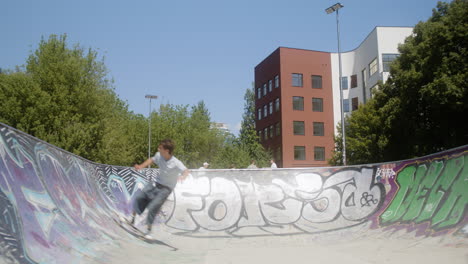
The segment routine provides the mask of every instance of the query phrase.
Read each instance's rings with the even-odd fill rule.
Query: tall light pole
[[[327,14],[330,14],[336,11],[337,36],[338,43],[338,47],[339,69],[339,84],[340,94],[341,116],[342,137],[343,151],[342,149],[343,158],[343,164],[345,165],[347,164],[346,159],[346,137],[345,133],[344,112],[343,92],[342,85],[342,67],[341,56],[340,41],[339,20],[339,9],[345,6],[341,5],[343,4],[337,3],[332,6],[326,9],[325,10]]]
[[[156,99],[159,98],[155,95],[148,95],[150,94],[144,96],[146,97],[144,98],[149,99],[149,128],[148,145],[148,158],[151,158],[151,101],[152,99]]]

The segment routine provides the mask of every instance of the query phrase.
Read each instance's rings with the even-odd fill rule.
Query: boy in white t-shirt
[[[145,168],[154,163],[159,166],[159,175],[155,182],[150,182],[143,188],[141,192],[136,195],[133,207],[132,219],[129,221],[134,225],[136,214],[142,214],[145,209],[148,209],[147,222],[147,235],[149,238],[153,222],[162,205],[175,187],[179,178],[183,181],[189,175],[189,171],[182,162],[172,155],[175,147],[174,142],[170,139],[166,139],[161,141],[158,147],[158,151],[154,157],[148,159],[141,164],[137,164],[133,167],[138,170]]]

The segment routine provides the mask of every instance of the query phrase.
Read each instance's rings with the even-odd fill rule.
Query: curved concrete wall
[[[383,164],[371,164],[358,166],[299,169],[222,170],[192,171],[192,175],[175,189],[155,223],[159,229],[177,236],[204,237],[238,237],[292,235],[297,234],[323,235],[367,223],[371,229],[400,230],[414,232],[416,236],[448,236],[467,237],[468,168],[467,164],[468,150],[467,146],[417,159]],[[132,199],[148,180],[158,176],[158,169],[151,169],[138,172],[130,168],[97,164],[76,156],[0,123],[0,262],[13,263],[80,263],[90,259],[99,259],[96,246],[112,242],[118,238],[120,229],[113,220],[120,215],[129,215]]]

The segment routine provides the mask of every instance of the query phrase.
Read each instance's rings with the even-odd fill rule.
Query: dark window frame
[[[303,74],[301,73],[292,73],[292,86],[295,87],[303,87]]]
[[[351,88],[356,88],[358,85],[357,74],[353,74],[355,75],[351,75]]]
[[[312,111],[315,112],[323,112],[323,98],[314,98],[316,97],[312,98]]]
[[[293,99],[292,105],[293,103],[293,110],[298,111],[304,111],[304,97],[300,96],[293,96],[292,101]],[[295,100],[299,100],[299,102],[297,101]]]
[[[294,146],[294,160],[306,160],[306,147],[304,146]],[[300,156],[304,156],[302,158],[298,158],[299,154],[303,154]],[[300,151],[302,153],[297,153]]]
[[[303,121],[293,121],[293,135],[305,136],[305,122]],[[301,132],[300,127],[297,127],[297,125],[301,125],[302,126],[302,130]]]
[[[325,161],[325,147],[315,146],[314,149],[314,160],[317,161]]]
[[[325,133],[324,128],[325,130],[324,122],[313,122],[313,136],[324,136]]]
[[[322,76],[320,75],[312,75],[311,78],[311,83],[312,81],[311,85],[313,89],[322,89]]]

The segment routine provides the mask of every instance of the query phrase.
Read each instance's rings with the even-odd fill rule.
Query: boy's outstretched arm
[[[153,164],[153,160],[154,159],[150,158],[148,159],[144,162],[140,164],[135,164],[134,167],[135,169],[140,170],[147,167],[152,164]]]

